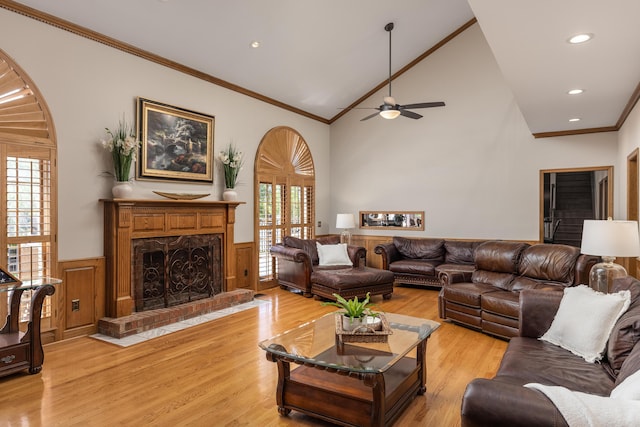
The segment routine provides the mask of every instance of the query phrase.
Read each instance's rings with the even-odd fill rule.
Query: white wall
[[[401,232],[403,236],[467,238],[491,238],[535,240],[539,238],[539,171],[543,169],[616,165],[617,132],[542,139],[533,138],[480,30],[477,23],[395,81],[392,86],[393,95],[400,104],[445,100],[447,107],[415,110],[425,117],[416,121],[403,117],[388,121],[378,117],[362,122],[358,121],[370,113],[365,110],[354,110],[331,125],[331,214],[372,210],[425,210],[425,232]],[[379,106],[387,92],[386,87],[361,106]],[[382,231],[356,229],[355,234],[389,234]],[[330,224],[336,232],[334,219]]]
[[[253,173],[255,152],[263,135],[274,126],[291,126],[305,138],[313,156],[316,173],[318,219],[328,217],[329,207],[329,126],[183,74],[0,8],[0,48],[14,60],[30,77],[39,89],[50,109],[57,132],[59,167],[59,260],[78,259],[103,255],[103,211],[98,199],[111,197],[110,191],[112,180],[101,175],[102,171],[111,169],[108,156],[99,145],[105,127],[114,128],[123,114],[133,123],[135,115],[135,99],[139,96],[215,116],[214,144],[216,153],[231,141],[248,155],[240,175],[239,199],[247,203],[238,207],[235,242],[253,241]],[[224,182],[220,168],[215,168],[214,185],[184,184],[148,181],[135,181],[135,198],[159,198],[151,190],[186,192],[211,192],[210,200],[220,200]],[[329,232],[319,228],[318,233]]]

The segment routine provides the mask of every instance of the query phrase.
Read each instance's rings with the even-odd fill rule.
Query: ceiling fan
[[[409,110],[410,109],[428,108],[445,106],[445,102],[430,102],[409,104],[403,105],[397,104],[391,93],[391,82],[392,78],[391,71],[391,33],[394,27],[394,23],[388,23],[384,28],[389,34],[389,80],[388,78],[389,94],[383,100],[383,104],[376,108],[371,108],[379,111],[359,120],[363,121],[367,120],[379,115],[386,119],[395,119],[400,115],[414,119],[419,119],[424,116]]]

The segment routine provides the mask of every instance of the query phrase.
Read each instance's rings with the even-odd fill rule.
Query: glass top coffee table
[[[426,340],[439,326],[438,322],[392,313],[384,313],[391,330],[385,342],[345,342],[336,335],[335,313],[330,313],[318,319],[259,343],[260,347],[266,351],[268,360],[278,364],[278,381],[276,397],[279,414],[286,415],[294,410],[341,425],[350,426],[390,426],[416,395],[422,395],[426,390]],[[291,369],[290,362],[299,365]]]

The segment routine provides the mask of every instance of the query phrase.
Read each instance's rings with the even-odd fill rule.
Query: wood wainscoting
[[[58,265],[58,271],[63,283],[56,287],[55,299],[57,308],[53,328],[49,331],[43,331],[43,342],[48,343],[96,333],[99,319],[105,317],[105,257],[100,257],[92,258],[60,261]],[[234,244],[237,276],[236,288],[251,289],[257,292],[257,279],[253,253],[255,246],[253,242],[247,242]]]
[[[97,321],[105,315],[105,257],[63,261],[59,262],[58,269],[63,282],[57,290],[59,312],[57,316],[60,333],[58,339],[67,339],[90,334],[97,332]]]

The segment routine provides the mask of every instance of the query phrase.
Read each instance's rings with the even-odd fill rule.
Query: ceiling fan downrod
[[[391,66],[392,56],[391,52],[392,46],[391,37],[392,37],[391,33],[394,28],[394,24],[392,22],[387,24],[384,28],[389,34],[389,76],[388,81],[389,91],[388,96],[391,97],[391,78],[392,74]]]

